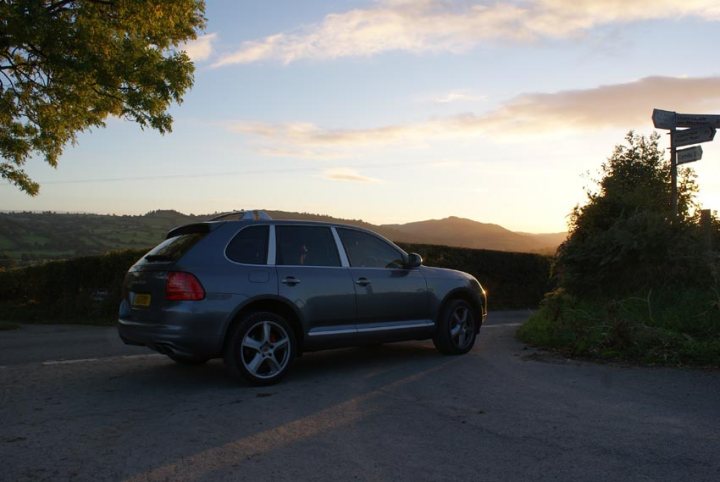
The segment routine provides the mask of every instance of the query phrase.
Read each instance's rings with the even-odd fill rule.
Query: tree
[[[106,118],[111,115],[135,121],[143,128],[149,127],[164,133],[171,131],[172,119],[167,110],[172,102],[180,103],[186,90],[192,86],[194,67],[185,52],[178,49],[182,43],[195,38],[205,25],[204,0],[0,0],[0,158],[0,176],[30,195],[37,194],[39,187],[21,167],[35,151],[54,167],[67,142],[75,143],[77,134],[93,127],[102,127]]]
[[[694,200],[697,189],[692,171],[686,168],[679,171],[679,215],[674,217],[671,206],[671,188],[670,163],[665,161],[662,150],[658,146],[659,135],[655,133],[648,138],[636,135],[631,130],[625,138],[627,145],[617,145],[611,156],[602,166],[597,190],[587,190],[588,202],[582,206],[576,206],[570,216],[569,237],[559,248],[556,265],[562,287],[571,293],[589,295],[602,295],[625,294],[655,287],[671,285],[700,277],[693,249],[695,245],[697,205]]]

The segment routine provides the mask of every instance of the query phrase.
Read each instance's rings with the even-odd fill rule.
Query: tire
[[[181,365],[192,366],[196,366],[204,364],[208,361],[208,359],[191,357],[181,355],[173,354],[166,355],[171,359],[177,363]]]
[[[297,352],[296,342],[293,330],[287,321],[280,315],[270,312],[254,312],[244,317],[234,328],[226,345],[224,356],[224,360],[230,375],[237,379],[243,379],[254,385],[268,385],[276,383],[284,377],[291,365]]]
[[[460,299],[455,299],[449,301],[443,308],[433,340],[436,349],[443,354],[448,355],[460,355],[468,352],[473,348],[477,334],[477,325],[476,314],[470,304],[464,300]]]

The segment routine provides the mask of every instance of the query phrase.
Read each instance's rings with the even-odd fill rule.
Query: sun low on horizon
[[[652,109],[720,115],[720,71],[715,62],[720,35],[720,5],[712,0],[575,0],[476,1],[472,0],[270,1],[266,2],[207,0],[205,32],[184,48],[196,65],[194,85],[181,104],[172,106],[173,132],[163,135],[116,118],[108,119],[106,127],[82,133],[53,169],[38,155],[25,164],[28,174],[42,186],[39,195],[30,197],[5,181],[0,182],[0,211],[43,211],[139,214],[160,209],[201,214],[247,208],[316,213],[379,224],[400,223],[458,216],[523,232],[559,232],[567,230],[567,216],[575,205],[583,203],[600,167],[630,129],[645,136],[653,132]],[[697,172],[701,207],[720,210],[720,143],[706,142],[702,159],[689,165]]]

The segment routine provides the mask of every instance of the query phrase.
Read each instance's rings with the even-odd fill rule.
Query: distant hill
[[[55,259],[63,259],[80,256],[100,254],[115,250],[145,248],[154,246],[163,239],[168,230],[175,226],[201,220],[208,217],[187,215],[173,211],[153,211],[141,216],[126,216],[87,214],[66,214],[50,212],[34,213],[30,212],[12,213],[0,213],[0,258],[10,258],[15,264],[24,265]]]
[[[429,244],[433,244],[480,249],[521,252],[543,252],[554,251],[557,247],[566,237],[566,233],[539,234],[517,233],[495,224],[482,223],[468,219],[451,216],[443,219],[414,222],[404,224],[384,225],[380,228],[387,228],[399,233],[392,239],[396,241]]]
[[[48,212],[37,213],[27,212],[0,213],[0,266],[25,265],[51,260],[106,253],[113,250],[147,248],[152,247],[162,240],[167,232],[175,226],[209,219],[215,215],[188,215],[171,210],[159,210],[136,216],[123,215],[71,214]],[[318,214],[277,211],[267,211],[275,219],[302,219],[343,223],[371,229],[394,241],[424,244],[433,244],[505,251],[551,253],[564,240],[566,233],[540,234],[517,233],[494,224],[481,223],[468,219],[454,217],[401,224],[375,225],[359,220],[340,219]]]

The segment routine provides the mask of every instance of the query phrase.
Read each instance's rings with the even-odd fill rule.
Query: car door
[[[377,335],[382,338],[392,338],[395,334],[400,338],[411,338],[420,334],[426,334],[434,325],[430,315],[430,308],[426,280],[419,269],[408,269],[403,266],[403,253],[396,247],[380,237],[365,231],[346,227],[335,227],[349,262],[349,270],[353,280],[356,294],[358,334]]]
[[[302,315],[305,334],[305,347],[324,346],[338,344],[352,340],[356,334],[355,325],[356,310],[354,285],[348,269],[342,265],[334,236],[329,226],[321,226],[294,224],[279,224],[274,227],[276,243],[276,267],[279,284],[279,295],[293,303]]]

